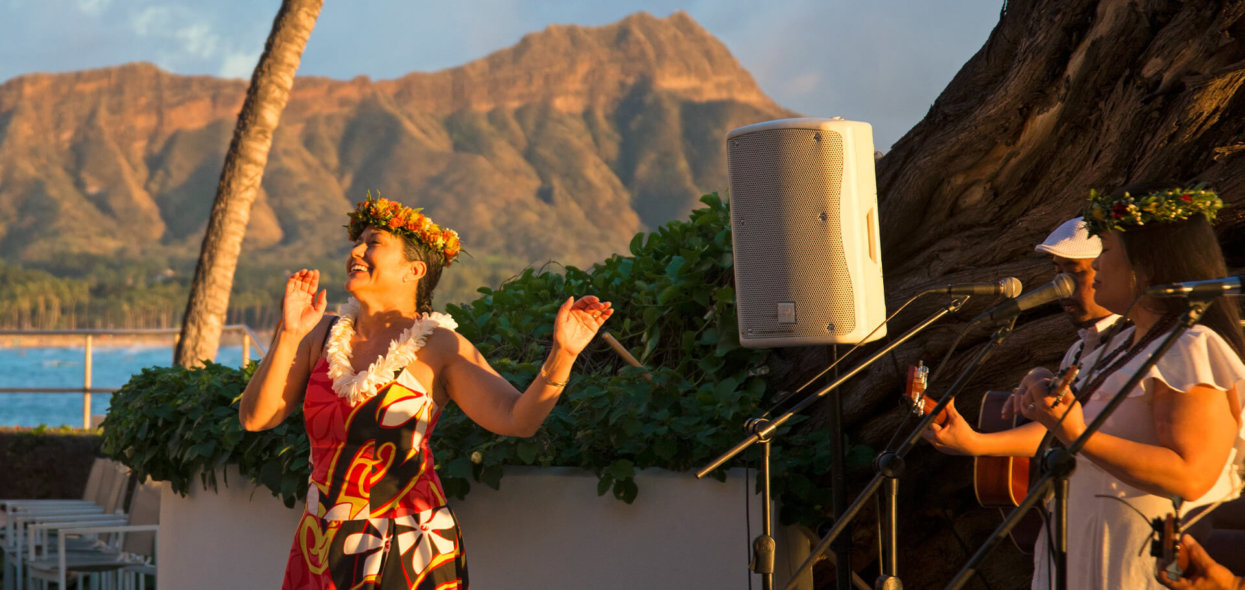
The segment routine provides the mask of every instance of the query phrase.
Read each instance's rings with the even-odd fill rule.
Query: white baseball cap
[[[1101,240],[1096,236],[1089,235],[1082,217],[1076,217],[1065,222],[1057,228],[1040,244],[1036,246],[1035,250],[1064,258],[1077,259],[1097,258],[1101,252]]]

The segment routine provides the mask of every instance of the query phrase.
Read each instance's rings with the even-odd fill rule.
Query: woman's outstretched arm
[[[239,404],[239,419],[244,429],[252,431],[269,429],[279,424],[299,405],[311,372],[312,342],[318,342],[315,336],[322,336],[327,327],[328,320],[323,316],[327,305],[325,292],[318,290],[319,271],[304,269],[288,278],[282,306],[283,310],[282,320],[276,328],[273,344],[246,386]]]
[[[501,435],[527,437],[535,434],[561,395],[577,357],[613,312],[611,305],[591,295],[578,300],[568,299],[559,309],[555,320],[553,345],[537,376],[522,394],[497,373],[470,342],[456,333],[447,333],[441,337],[453,338],[453,354],[448,357],[444,372],[444,384],[447,393],[474,422],[491,431]]]

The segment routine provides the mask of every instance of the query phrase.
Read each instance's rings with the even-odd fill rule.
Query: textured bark
[[[224,164],[191,288],[174,362],[181,366],[193,367],[214,359],[225,319],[233,278],[253,203],[258,193],[275,132],[290,94],[303,51],[320,12],[323,0],[284,0],[275,19],[264,51],[255,69]]]
[[[1245,266],[1245,16],[1245,1],[1026,0],[1009,2],[985,46],[964,66],[924,117],[877,165],[888,312],[930,286],[1016,276],[1031,290],[1052,277],[1050,258],[1032,250],[1061,221],[1077,215],[1091,188],[1107,191],[1128,183],[1169,180],[1185,183],[1205,181],[1219,190],[1227,204],[1215,225],[1231,269],[1239,274]],[[941,455],[922,442],[910,455],[901,487],[900,571],[906,588],[943,587],[1000,521],[972,498],[971,460]],[[936,367],[969,318],[996,302],[977,300],[899,348],[893,361],[879,362],[841,391],[846,432],[853,441],[880,449],[901,427],[903,415],[895,406],[907,366],[921,359],[937,368],[930,390],[936,397],[946,390],[990,335],[985,329],[972,329],[944,367]],[[1054,366],[1076,334],[1057,308],[1051,306],[1023,314],[1017,327],[972,378],[956,400],[961,413],[973,420],[985,389],[1009,389],[1030,366]],[[992,590],[1029,587],[1030,559],[1005,545],[996,550],[982,570]],[[946,299],[927,295],[903,312],[888,328],[894,338],[941,306]],[[874,560],[873,522],[859,520],[854,566],[859,569]],[[867,470],[852,477],[856,490],[874,473]],[[808,357],[821,351],[799,351],[789,354]],[[824,422],[825,408],[817,408],[815,415]],[[876,568],[861,574],[872,580]],[[986,587],[975,579],[968,587]]]

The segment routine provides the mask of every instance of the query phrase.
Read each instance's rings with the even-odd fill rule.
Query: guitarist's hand
[[[1044,387],[1054,375],[1050,370],[1043,367],[1037,367],[1030,370],[1015,389],[1009,403],[1004,405],[1002,412],[1002,420],[1010,420],[1015,416],[1024,415],[1024,408],[1030,402],[1024,397],[1032,387]]]
[[[1177,560],[1185,574],[1178,580],[1169,579],[1166,569],[1167,564],[1158,562],[1155,578],[1165,587],[1180,590],[1236,590],[1245,587],[1245,579],[1236,577],[1230,570],[1214,561],[1198,543],[1190,535],[1184,535],[1181,540]]]
[[[975,443],[979,433],[958,413],[953,403],[947,405],[944,411],[945,419],[940,423],[935,422],[921,435],[938,450],[947,454],[960,455],[975,455]]]
[[[1060,396],[1060,392],[1049,390],[1049,380],[1031,382],[1020,398],[1020,410],[1025,417],[1041,424],[1065,445],[1075,440],[1084,431],[1085,426],[1082,408],[1073,395]],[[1022,384],[1030,380],[1028,375]]]

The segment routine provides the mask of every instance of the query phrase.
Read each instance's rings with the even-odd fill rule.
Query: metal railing
[[[51,336],[82,336],[84,340],[84,366],[83,385],[79,388],[10,388],[0,387],[0,393],[25,393],[52,394],[79,393],[83,394],[83,429],[91,428],[91,393],[114,393],[118,388],[92,387],[93,336],[127,336],[172,335],[175,345],[180,333],[180,328],[166,328],[162,329],[96,329],[74,330],[22,330],[0,329],[0,336],[26,336],[30,337]],[[242,324],[232,324],[223,326],[223,333],[241,332],[241,359],[243,367],[249,363],[251,346],[255,347],[261,359],[266,353],[260,339],[255,334],[249,326]]]

